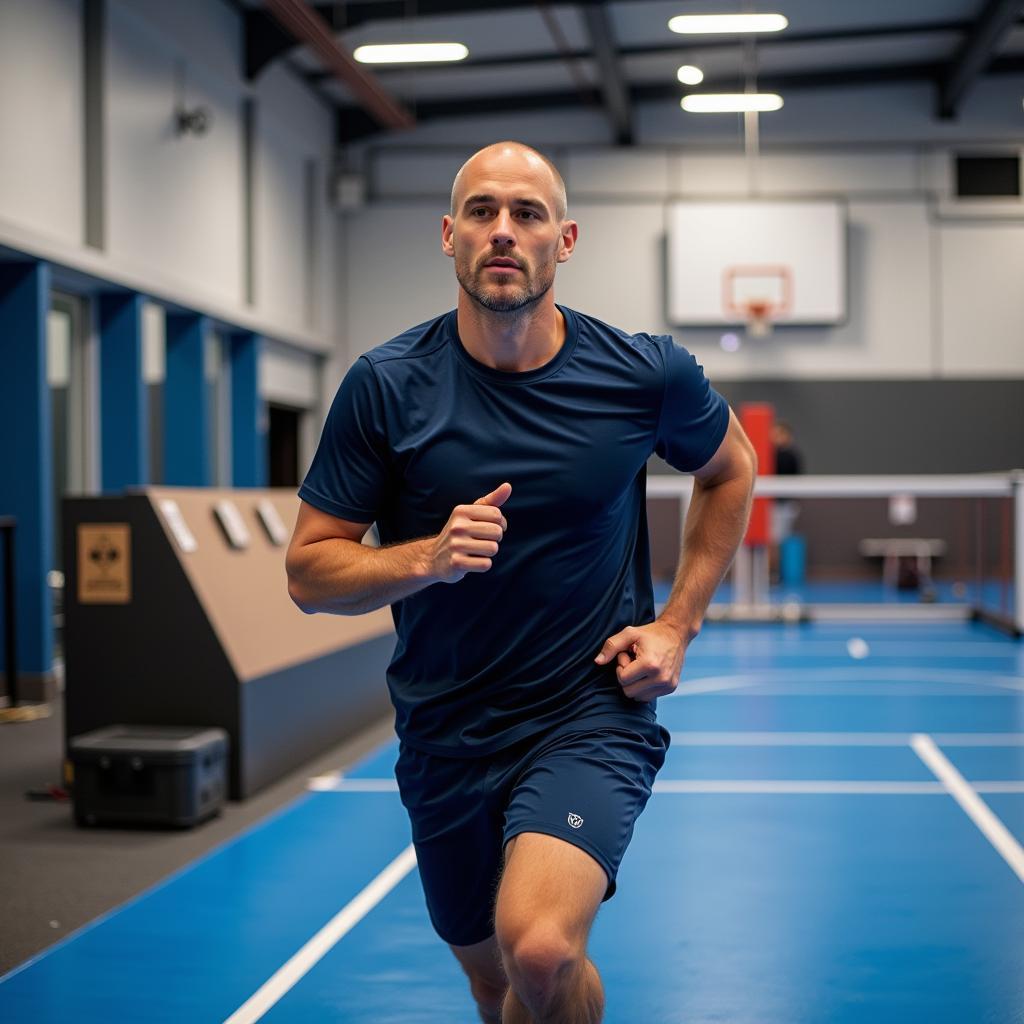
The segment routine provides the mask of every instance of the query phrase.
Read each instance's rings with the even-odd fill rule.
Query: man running
[[[585,952],[598,905],[614,893],[617,869],[670,742],[655,716],[656,699],[676,689],[685,653],[744,534],[757,460],[735,417],[690,355],[666,336],[632,335],[554,303],[555,268],[572,256],[579,228],[567,215],[564,183],[551,161],[524,145],[507,141],[480,150],[463,165],[454,182],[450,212],[442,218],[441,249],[454,260],[459,289],[457,309],[409,330],[357,359],[341,384],[300,496],[302,501],[287,561],[290,596],[304,611],[357,614],[391,604],[398,640],[387,675],[401,747],[395,772],[410,821],[431,924],[462,964],[484,1022],[594,1024],[603,1018],[604,996],[599,974]],[[695,478],[677,577],[666,607],[655,618],[645,506],[646,463],[653,452]],[[359,543],[376,522],[382,546]]]

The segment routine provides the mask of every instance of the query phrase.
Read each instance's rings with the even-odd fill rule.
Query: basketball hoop
[[[745,322],[748,338],[762,338],[769,336],[772,332],[775,320],[784,316],[792,309],[793,291],[792,271],[787,265],[738,265],[726,267],[723,272],[722,285],[723,312],[724,316]]]
[[[748,299],[740,305],[745,313],[748,336],[762,338],[771,334],[773,326],[771,319],[777,308],[770,300],[759,298],[755,299]]]

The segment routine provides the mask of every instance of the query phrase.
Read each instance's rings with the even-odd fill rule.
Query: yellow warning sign
[[[131,535],[129,523],[100,524],[91,523],[78,525],[78,601],[84,604],[125,604],[131,602]]]

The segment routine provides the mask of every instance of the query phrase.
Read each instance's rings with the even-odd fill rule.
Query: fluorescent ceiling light
[[[680,82],[687,85],[695,85],[699,84],[703,81],[704,75],[700,69],[694,66],[684,65],[678,69],[677,76]]]
[[[355,60],[362,63],[377,64],[435,62],[449,62],[461,60],[468,56],[468,48],[460,43],[407,43],[403,44],[383,44],[365,45],[357,47],[353,54]]]
[[[715,112],[774,111],[780,109],[783,105],[782,97],[772,93],[742,93],[738,94],[691,94],[683,97],[681,101],[682,109],[689,112],[700,112],[711,113]]]
[[[782,14],[734,14],[730,15],[682,15],[674,17],[668,22],[668,27],[674,32],[685,34],[721,34],[781,31],[788,26],[788,21]]]

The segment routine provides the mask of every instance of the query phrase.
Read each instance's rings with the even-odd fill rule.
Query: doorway
[[[292,407],[270,403],[268,407],[269,418],[268,429],[268,482],[271,487],[297,488],[299,484],[299,457],[301,421],[305,411]]]

